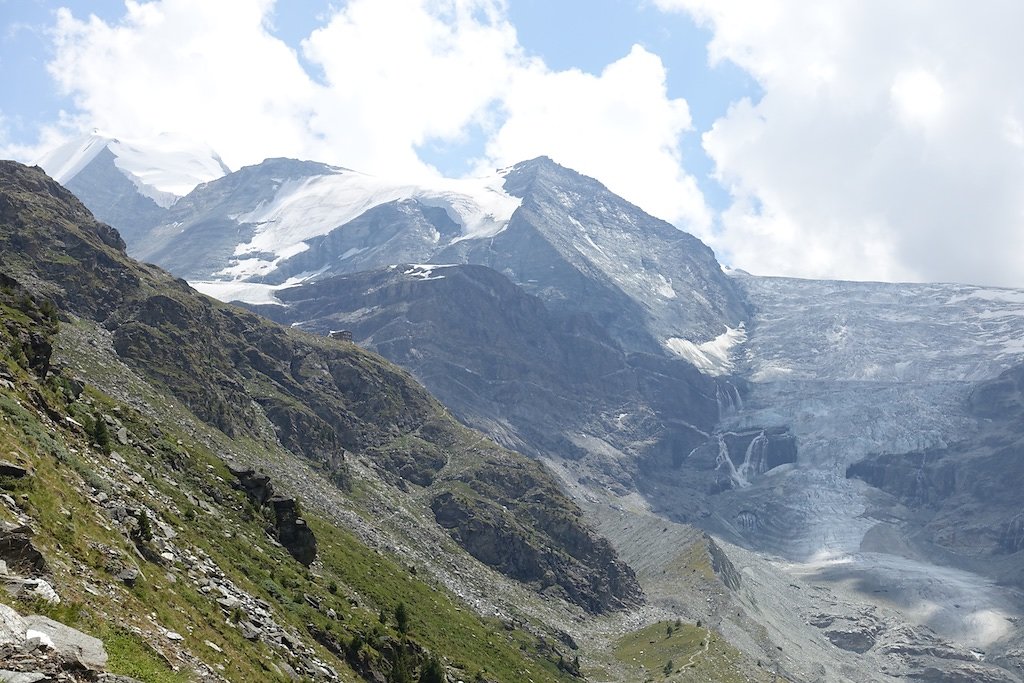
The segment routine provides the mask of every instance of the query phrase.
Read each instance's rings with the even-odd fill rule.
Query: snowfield
[[[670,351],[683,358],[705,373],[715,376],[723,375],[732,372],[735,365],[733,357],[735,348],[742,344],[747,338],[744,322],[740,324],[736,329],[726,326],[726,331],[712,340],[698,344],[683,338],[673,337],[666,340],[665,345]]]
[[[402,199],[414,199],[428,206],[442,208],[461,229],[461,234],[451,242],[495,236],[504,229],[521,200],[506,193],[503,188],[504,178],[501,174],[469,179],[441,179],[425,184],[396,182],[345,169],[335,169],[334,173],[283,182],[271,200],[233,219],[238,223],[257,226],[252,239],[235,247],[235,256],[241,258],[218,274],[229,279],[239,280],[268,274],[282,260],[306,250],[306,240],[328,233],[377,206]],[[258,253],[260,258],[243,258]]]
[[[66,185],[106,148],[114,155],[117,168],[135,184],[141,194],[152,199],[165,209],[200,184],[219,178],[231,172],[209,146],[181,139],[167,133],[152,140],[140,141],[118,139],[94,131],[86,136],[72,140],[44,155],[37,163],[58,182]]]

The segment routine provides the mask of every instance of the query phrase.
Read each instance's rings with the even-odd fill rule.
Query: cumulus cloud
[[[914,279],[1021,285],[1024,264],[1024,110],[1024,86],[1017,73],[1024,49],[1015,29],[1024,19],[1024,5],[1008,1],[970,5],[952,0],[907,3],[779,0],[656,0],[663,9],[688,11],[711,30],[710,60],[730,60],[753,75],[764,93],[761,100],[736,102],[703,136],[704,147],[733,198],[711,243],[736,266],[760,273],[859,279]]]
[[[638,46],[596,75],[550,69],[540,59],[525,56],[502,0],[351,0],[332,12],[293,50],[271,31],[275,0],[127,0],[125,16],[113,24],[59,10],[53,32],[56,56],[50,65],[51,75],[76,105],[58,130],[95,128],[126,138],[145,139],[167,131],[210,144],[233,169],[274,155],[320,160],[382,175],[413,177],[438,173],[417,152],[426,147],[462,142],[467,134],[482,135],[484,152],[476,168],[501,166],[544,154],[598,179],[647,210],[699,232],[710,226],[711,217],[693,178],[684,171],[679,137],[691,127],[687,103],[667,96],[664,66],[659,58]]]
[[[679,145],[682,134],[692,127],[687,101],[668,97],[665,84],[666,72],[659,57],[636,45],[629,54],[607,66],[598,77],[575,70],[554,73],[538,63],[513,75],[504,100],[505,119],[486,146],[487,163],[499,166],[542,155],[598,178],[613,190],[657,216],[682,224],[691,232],[705,233],[711,225],[711,215],[693,178],[684,171]]]
[[[526,63],[517,44],[515,30],[504,18],[499,4],[487,1],[427,2],[421,0],[356,0],[334,15],[327,25],[314,31],[303,44],[304,55],[323,70],[325,82],[314,104],[310,124],[323,137],[327,147],[338,151],[346,163],[368,171],[393,174],[414,171],[423,165],[415,150],[429,140],[443,141],[457,139],[468,125],[482,122],[490,104],[502,96],[512,73]]]
[[[256,150],[269,148],[267,141],[273,137],[275,153],[304,156],[316,150],[316,138],[308,124],[311,103],[318,88],[302,68],[295,52],[267,32],[264,22],[273,2],[269,0],[167,0],[144,3],[128,0],[123,20],[112,26],[94,16],[81,21],[65,8],[58,11],[54,35],[56,56],[48,68],[62,90],[74,99],[76,119],[83,128],[95,127],[126,138],[148,138],[164,132],[181,133],[214,146],[230,166],[262,160]]]

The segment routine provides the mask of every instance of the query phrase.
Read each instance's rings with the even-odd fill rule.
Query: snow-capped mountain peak
[[[234,280],[266,275],[275,269],[281,261],[306,251],[310,240],[323,236],[377,207],[394,202],[413,200],[422,206],[442,209],[458,230],[444,239],[449,243],[494,236],[504,230],[522,199],[510,195],[503,189],[504,177],[500,173],[468,179],[439,179],[416,183],[389,180],[343,168],[322,166],[316,174],[293,177],[274,177],[273,195],[262,198],[254,205],[230,216],[238,226],[250,226],[251,238],[234,246],[232,263],[217,273],[218,277]],[[439,232],[431,236],[435,244],[443,241]]]
[[[165,209],[200,184],[222,177],[231,171],[208,145],[185,140],[170,134],[162,134],[151,140],[130,140],[113,137],[96,130],[88,134],[71,140],[43,156],[37,163],[59,182],[66,185],[87,168],[106,150],[114,157],[113,162],[117,169],[134,184],[140,194],[151,199]]]

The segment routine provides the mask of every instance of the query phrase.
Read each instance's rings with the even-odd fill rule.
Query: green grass
[[[112,628],[101,631],[101,636],[108,654],[108,668],[110,672],[135,678],[146,683],[186,683],[191,679],[187,674],[173,671],[145,641],[129,632]]]
[[[429,586],[391,558],[379,555],[359,543],[346,532],[315,519],[311,523],[320,542],[320,550],[326,573],[361,597],[365,608],[351,614],[355,630],[372,629],[378,622],[377,616],[382,609],[391,616],[400,602],[405,603],[409,614],[410,635],[433,651],[448,657],[449,663],[465,671],[467,681],[479,672],[501,681],[555,681],[572,679],[557,669],[557,664],[539,651],[539,643],[535,637],[518,629],[508,629],[498,620],[484,620],[458,602],[442,588]],[[387,631],[394,632],[394,619],[388,618]]]
[[[359,638],[369,656],[379,656],[379,644],[402,639],[392,617],[383,626],[376,617],[382,609],[392,616],[398,603],[404,601],[410,615],[409,637],[463,671],[467,681],[480,674],[501,681],[547,681],[572,680],[557,668],[557,655],[542,647],[536,637],[495,620],[483,620],[444,589],[429,585],[397,560],[373,551],[347,532],[308,511],[306,517],[317,536],[323,568],[314,573],[297,563],[281,548],[270,543],[264,535],[265,515],[228,484],[233,478],[215,452],[160,423],[164,436],[149,442],[156,450],[152,456],[134,447],[115,444],[115,449],[157,494],[155,499],[143,486],[131,485],[133,498],[157,512],[151,522],[165,521],[178,531],[177,546],[202,548],[237,586],[273,605],[279,624],[293,629],[348,681],[357,678],[349,667],[315,642],[306,629],[308,623],[332,635],[344,646]],[[212,666],[221,665],[229,680],[277,680],[269,665],[280,657],[266,645],[245,640],[212,598],[200,592],[182,571],[173,584],[166,577],[167,569],[137,560],[131,542],[95,508],[88,496],[92,487],[107,492],[115,490],[109,460],[90,450],[84,435],[64,426],[54,430],[12,393],[0,390],[0,450],[28,455],[36,475],[30,480],[7,483],[16,495],[27,495],[26,510],[38,523],[36,542],[48,558],[54,558],[54,582],[65,601],[56,606],[10,601],[21,613],[40,612],[106,641],[111,671],[158,683],[188,680],[174,671],[133,628],[154,636],[154,623],[184,635],[183,646]],[[92,386],[85,393],[90,405],[70,410],[77,418],[99,413],[117,414],[133,436],[148,435],[153,421],[119,404]],[[105,568],[108,558],[101,548],[137,562],[145,575],[133,589],[124,588]],[[212,504],[219,512],[212,516],[192,503],[185,491]],[[104,587],[97,596],[84,590],[83,578]],[[306,594],[320,602],[319,610],[305,601]],[[206,640],[219,646],[221,654],[206,645]],[[351,604],[348,596],[358,596],[358,607]],[[51,394],[49,400],[58,403],[62,398]],[[65,563],[74,556],[78,566]]]
[[[745,683],[749,681],[772,681],[771,674],[759,668],[715,632],[687,623],[675,628],[673,622],[665,621],[653,624],[624,636],[615,644],[614,653],[615,659],[636,671],[639,680],[654,681],[713,681],[723,683]],[[666,674],[666,665],[671,662],[670,672]],[[673,628],[670,636],[667,631],[671,624]]]

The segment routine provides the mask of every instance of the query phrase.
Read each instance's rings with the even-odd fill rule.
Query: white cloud
[[[342,162],[370,172],[395,174],[425,170],[414,149],[428,140],[456,140],[469,124],[480,121],[488,106],[505,92],[510,74],[524,64],[512,26],[504,20],[499,4],[487,1],[427,2],[420,0],[354,0],[303,43],[305,56],[323,69],[326,84],[313,104],[311,124]]]
[[[736,266],[760,273],[875,279],[947,280],[1024,285],[1024,161],[1023,150],[1024,84],[1017,73],[1024,51],[1017,29],[1024,20],[1024,5],[1010,2],[967,4],[953,0],[907,3],[780,0],[656,0],[663,9],[689,11],[714,32],[709,51],[712,61],[730,60],[753,75],[765,94],[758,102],[737,102],[704,136],[704,146],[735,202],[722,216],[721,232],[710,241]]]
[[[890,89],[891,96],[899,115],[908,125],[929,128],[935,125],[943,112],[945,101],[945,91],[938,79],[925,69],[916,68],[911,70],[897,74]]]
[[[315,151],[315,137],[308,128],[309,106],[317,88],[303,70],[295,53],[265,30],[263,21],[272,3],[268,0],[167,0],[143,3],[127,0],[124,19],[112,26],[93,16],[81,21],[65,9],[59,10],[54,31],[56,54],[49,70],[63,91],[73,97],[82,124],[129,138],[147,138],[163,132],[176,132],[212,144],[231,167],[263,159],[256,150],[268,148],[271,137],[275,153],[302,156]]]
[[[711,218],[694,180],[683,170],[679,136],[691,126],[686,101],[667,97],[664,66],[658,57],[638,47],[595,76],[576,71],[555,71],[524,54],[502,0],[351,0],[329,15],[294,51],[270,32],[270,21],[288,6],[269,0],[128,0],[124,17],[117,23],[75,18],[67,9],[58,12],[51,75],[76,104],[64,128],[97,128],[114,135],[145,140],[165,131],[210,144],[233,169],[274,155],[314,159],[384,175],[412,176],[436,173],[416,151],[427,146],[460,141],[473,132],[486,138],[482,166],[501,166],[544,154],[600,180],[649,211],[699,231],[709,227]]]
[[[554,73],[539,64],[515,72],[504,100],[505,120],[486,146],[487,163],[499,166],[542,155],[593,176],[605,183],[610,189],[658,216],[684,225],[690,232],[703,233],[711,226],[711,215],[693,178],[683,171],[679,137],[692,126],[686,101],[667,97],[665,67],[657,56],[636,45],[628,55],[606,67],[598,77],[575,70]]]

